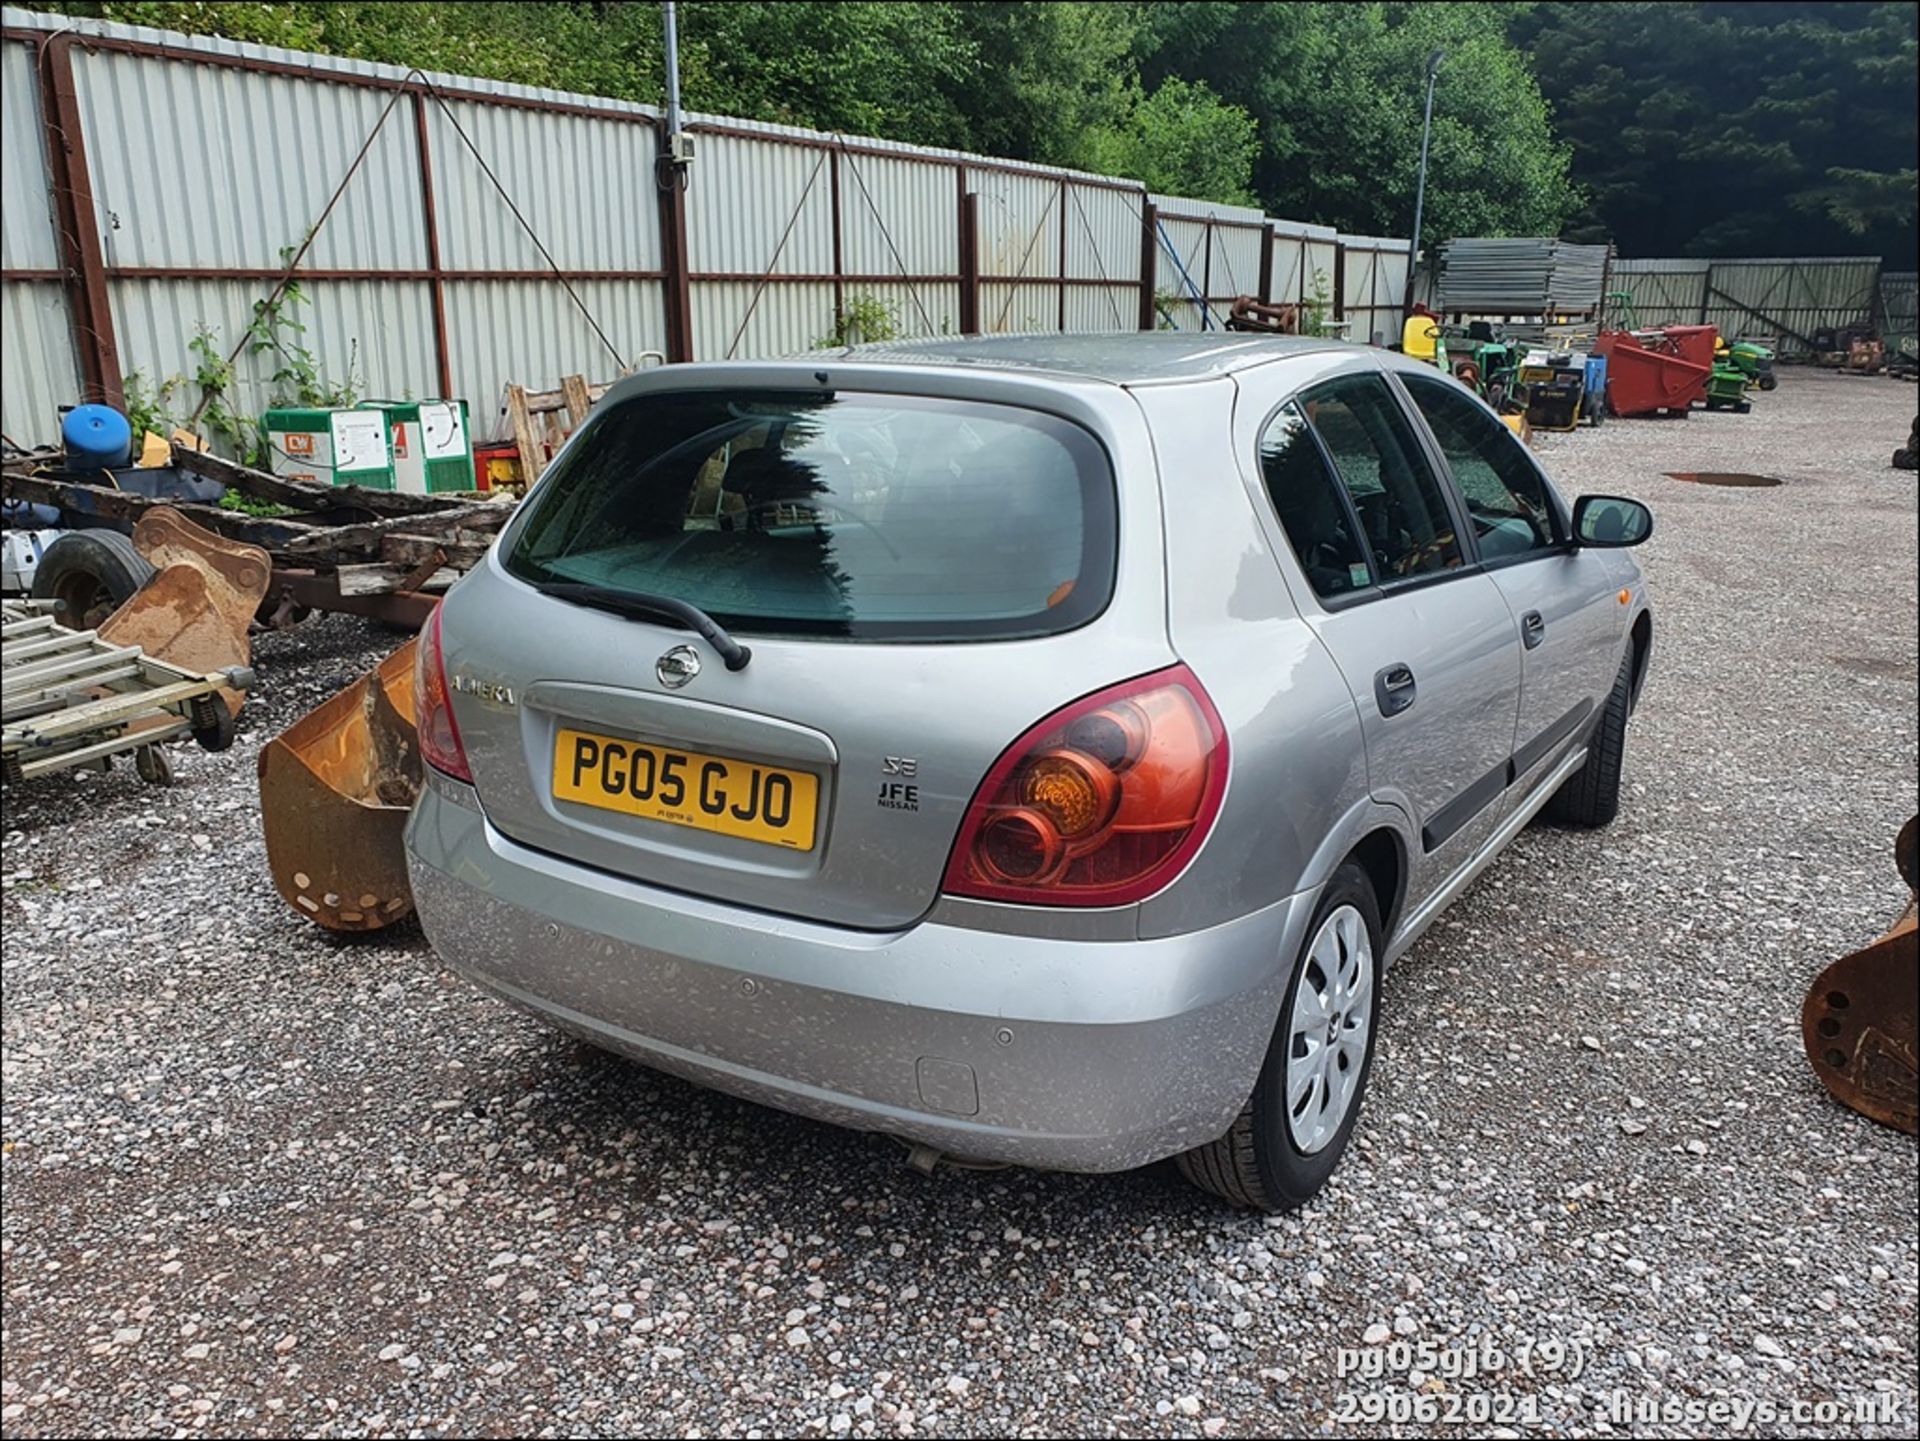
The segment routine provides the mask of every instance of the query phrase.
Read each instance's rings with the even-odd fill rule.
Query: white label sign
[[[331,422],[335,473],[384,469],[389,465],[385,416],[378,411],[342,411],[334,414]]]
[[[422,403],[419,412],[425,459],[432,460],[462,456],[466,451],[461,407],[455,403]]]

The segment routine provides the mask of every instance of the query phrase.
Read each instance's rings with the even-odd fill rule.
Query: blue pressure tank
[[[85,404],[68,411],[62,422],[62,435],[69,470],[92,471],[128,464],[131,458],[132,436],[130,422],[124,414],[106,405]]]

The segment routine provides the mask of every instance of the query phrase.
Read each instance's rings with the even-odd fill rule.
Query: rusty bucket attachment
[[[1906,910],[1879,940],[1834,962],[1817,976],[1802,1007],[1803,1043],[1816,1075],[1839,1101],[1869,1118],[1913,1135],[1920,1126],[1920,1069],[1916,1063],[1916,991],[1920,984],[1920,931],[1916,930],[1915,890],[1920,889],[1920,816],[1903,825],[1896,842],[1896,860],[1911,893]]]
[[[401,832],[422,780],[411,690],[416,642],[410,640],[366,675],[313,710],[264,747],[259,758],[260,795],[269,866],[278,891],[298,912],[325,928],[338,931],[375,931],[410,914],[412,902],[405,866]]]
[[[133,529],[133,548],[156,569],[152,577],[97,628],[101,638],[118,646],[139,646],[144,654],[199,674],[246,667],[250,658],[249,624],[265,596],[271,574],[271,559],[262,548],[229,539],[197,526],[172,507],[157,507],[144,514]],[[230,715],[237,717],[245,696],[241,690],[224,686],[220,691]]]

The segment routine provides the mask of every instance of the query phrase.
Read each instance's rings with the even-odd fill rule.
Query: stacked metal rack
[[[1563,317],[1598,317],[1605,293],[1611,253],[1608,245],[1577,245],[1549,237],[1524,238],[1465,238],[1449,241],[1442,249],[1442,267],[1437,289],[1438,309],[1448,315]]]

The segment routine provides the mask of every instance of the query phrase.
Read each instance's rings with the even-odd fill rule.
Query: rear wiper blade
[[[695,632],[721,656],[727,670],[736,672],[745,668],[751,657],[751,650],[738,642],[712,617],[695,605],[674,597],[625,590],[583,582],[551,581],[538,583],[534,587],[542,593],[634,618],[669,621]]]

